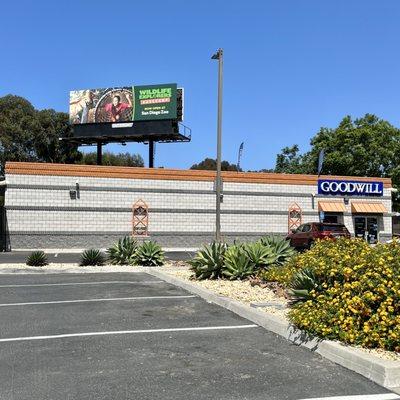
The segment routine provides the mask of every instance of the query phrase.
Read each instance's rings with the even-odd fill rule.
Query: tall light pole
[[[222,100],[223,78],[223,49],[219,48],[216,53],[211,58],[218,61],[218,106],[217,129],[217,163],[216,186],[216,233],[215,238],[216,242],[221,242],[221,223],[220,219],[221,211],[221,168],[222,137]]]

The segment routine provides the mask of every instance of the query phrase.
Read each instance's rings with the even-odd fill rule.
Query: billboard
[[[177,84],[162,84],[155,85],[94,89],[76,90],[70,92],[70,104],[69,115],[71,124],[113,123],[137,121],[156,120],[177,119]]]

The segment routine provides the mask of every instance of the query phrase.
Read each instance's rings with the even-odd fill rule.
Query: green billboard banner
[[[161,84],[159,85],[133,86],[134,107],[133,120],[149,120],[172,119],[177,119],[177,84]]]

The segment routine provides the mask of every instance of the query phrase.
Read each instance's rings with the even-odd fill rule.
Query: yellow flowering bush
[[[316,336],[371,348],[380,348],[393,351],[400,351],[400,243],[396,241],[389,244],[382,244],[372,247],[361,240],[339,239],[335,241],[329,240],[320,241],[308,251],[294,257],[284,268],[280,276],[277,271],[270,271],[287,284],[296,272],[306,268],[315,274],[315,287],[309,293],[308,300],[295,304],[289,313],[290,320],[298,327]]]
[[[299,256],[294,256],[291,260],[284,264],[283,266],[277,265],[272,266],[267,269],[259,270],[258,277],[264,281],[269,282],[277,282],[285,286],[289,285],[293,277],[293,275],[301,269],[296,261]]]

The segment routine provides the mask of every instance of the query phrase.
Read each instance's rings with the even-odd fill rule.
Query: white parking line
[[[251,323],[251,325],[244,325],[222,326],[200,327],[175,328],[157,329],[133,330],[114,331],[92,332],[77,333],[65,334],[54,335],[40,336],[22,337],[10,338],[1,338],[0,342],[6,342],[29,341],[37,340],[56,339],[79,337],[97,336],[116,335],[136,334],[151,333],[161,333],[176,332],[197,331],[222,330],[244,329],[255,328],[259,326]]]
[[[8,288],[29,287],[34,287],[57,286],[63,286],[86,285],[92,285],[115,284],[144,284],[161,283],[165,283],[165,281],[159,280],[152,280],[150,281],[112,281],[90,282],[76,282],[58,283],[36,284],[18,284],[4,285],[0,285],[0,288]]]
[[[0,307],[25,306],[30,305],[37,305],[56,304],[75,303],[96,302],[119,301],[125,301],[146,300],[169,299],[178,299],[193,298],[198,296],[192,295],[180,295],[178,296],[141,296],[135,297],[113,298],[109,298],[81,299],[71,300],[49,301],[32,302],[16,303],[6,303],[0,304]]]
[[[301,400],[400,400],[400,396],[393,393],[385,393],[387,394],[365,395],[341,396],[331,397],[322,397],[316,398],[300,399]]]

